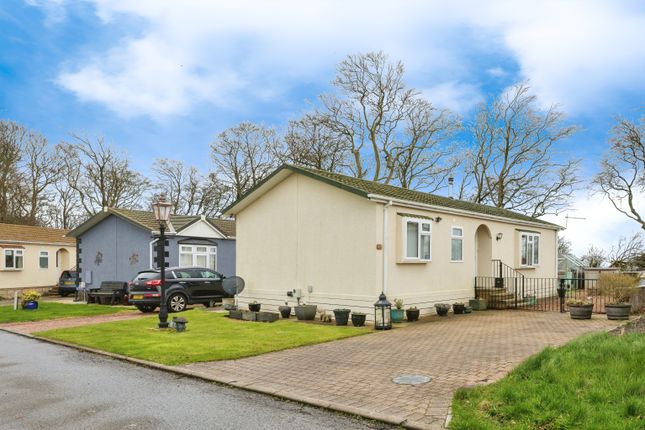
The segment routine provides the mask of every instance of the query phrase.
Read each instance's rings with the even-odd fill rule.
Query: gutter
[[[552,226],[535,222],[514,219],[464,210],[413,202],[408,201],[375,194],[368,194],[367,198],[373,201],[383,203],[394,203],[401,206],[424,210],[428,210],[459,215],[463,215],[471,217],[480,218],[507,223],[524,225],[557,231],[565,229],[563,227],[555,225]]]

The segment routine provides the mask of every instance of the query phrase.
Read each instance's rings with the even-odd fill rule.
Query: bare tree
[[[18,222],[22,223],[26,222],[26,216],[25,209],[29,201],[28,191],[24,175],[20,168],[20,164],[24,143],[27,137],[28,131],[23,127],[17,123],[4,120],[0,120],[0,222],[7,223],[11,223]]]
[[[601,171],[595,178],[594,183],[597,189],[605,195],[617,210],[638,223],[645,231],[645,207],[643,203],[642,195],[645,191],[645,115],[640,119],[640,124],[626,119],[619,119],[613,130],[610,151],[601,163]]]
[[[23,155],[24,174],[28,187],[29,204],[26,211],[28,223],[35,224],[41,221],[38,217],[43,217],[53,199],[53,187],[62,177],[61,160],[52,149],[45,137],[37,133],[32,132],[28,132],[24,145],[24,157]]]
[[[595,268],[600,267],[607,261],[607,257],[605,253],[602,249],[596,248],[595,246],[591,245],[588,249],[585,255],[581,257],[581,259],[587,267],[591,267]]]
[[[79,201],[87,215],[93,215],[105,207],[138,208],[146,191],[149,187],[148,180],[130,167],[129,160],[122,154],[118,154],[99,137],[93,141],[86,137],[74,135],[75,142],[61,144],[59,146],[66,164],[66,172],[70,176],[69,185],[77,192]]]
[[[634,262],[641,254],[645,253],[645,245],[642,233],[637,233],[629,237],[621,236],[616,244],[611,249],[607,256],[607,260],[611,267],[617,267],[624,270],[634,268]]]
[[[182,161],[165,159],[157,159],[153,167],[156,179],[154,187],[158,192],[164,192],[168,197],[173,205],[173,213],[184,215],[196,215],[217,216],[230,200],[230,190],[214,174],[202,175],[196,167],[184,165]]]
[[[280,148],[275,156],[285,162],[332,172],[342,171],[347,165],[347,159],[349,155],[349,148],[343,136],[328,126],[329,121],[323,114],[315,112],[306,114],[303,118],[289,122],[288,129],[284,138],[285,148]]]
[[[564,114],[554,106],[543,112],[536,107],[536,97],[530,94],[528,85],[522,83],[516,85],[489,104],[481,106],[471,130],[475,146],[470,153],[470,159],[463,176],[471,185],[466,195],[472,201],[521,212],[535,217],[551,213],[556,214],[570,206],[569,198],[579,182],[577,175],[579,160],[556,161],[555,145],[574,134],[577,127],[563,125]]]
[[[559,238],[558,239],[558,255],[571,255],[572,253],[572,244],[570,240],[569,240],[565,238],[561,237]]]
[[[279,144],[275,131],[269,128],[249,122],[243,122],[236,126],[228,129],[219,134],[216,139],[211,145],[213,160],[217,169],[215,177],[222,177],[230,187],[236,199],[240,198],[242,194],[254,186],[267,176],[276,167],[277,161],[273,155],[276,151],[275,149]]]

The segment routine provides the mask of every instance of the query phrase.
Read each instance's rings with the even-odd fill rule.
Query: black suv
[[[61,273],[58,283],[58,292],[61,296],[65,297],[71,294],[75,294],[77,290],[78,274],[76,270],[66,270]]]
[[[200,267],[179,267],[175,268],[169,268],[165,270],[167,304],[169,312],[183,312],[188,304],[203,304],[208,307],[215,301],[231,296],[224,291],[222,282],[225,277],[212,269]],[[160,290],[161,282],[159,270],[140,271],[129,284],[128,290],[129,302],[143,312],[152,312],[160,305]]]

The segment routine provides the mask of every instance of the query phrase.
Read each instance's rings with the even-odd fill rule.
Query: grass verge
[[[369,329],[346,326],[342,327],[297,322],[293,320],[280,320],[273,323],[250,322],[230,319],[222,313],[209,312],[199,308],[181,313],[188,321],[187,332],[177,334],[174,330],[160,331],[156,329],[158,318],[154,317],[39,332],[36,336],[53,339],[168,365],[176,365],[197,362],[233,359],[257,355],[269,352],[335,340],[368,333]]]
[[[458,390],[453,400],[453,418],[449,427],[454,430],[524,429],[528,430],[571,429],[604,429],[639,430],[645,428],[645,370],[643,359],[645,355],[645,334],[635,333],[619,337],[604,333],[581,337],[560,348],[548,348],[527,360],[498,382],[486,386]]]
[[[0,323],[28,322],[33,321],[47,320],[74,317],[92,316],[101,315],[112,314],[130,310],[131,308],[104,306],[88,304],[67,304],[41,301],[37,310],[24,310],[20,308],[14,310],[12,305],[6,306],[0,306]]]

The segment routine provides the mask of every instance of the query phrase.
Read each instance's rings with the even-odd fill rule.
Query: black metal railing
[[[597,280],[580,278],[532,278],[524,276],[512,276],[504,277],[495,276],[491,277],[475,277],[475,297],[479,299],[486,299],[488,309],[524,309],[529,310],[562,312],[566,311],[566,301],[570,299],[579,300],[588,300],[594,304],[594,313],[605,313],[606,297],[601,295],[597,288]]]
[[[504,263],[498,259],[491,260],[492,268],[492,276],[498,278],[514,278],[516,277],[521,278],[526,277],[521,273],[516,270],[512,267]]]

